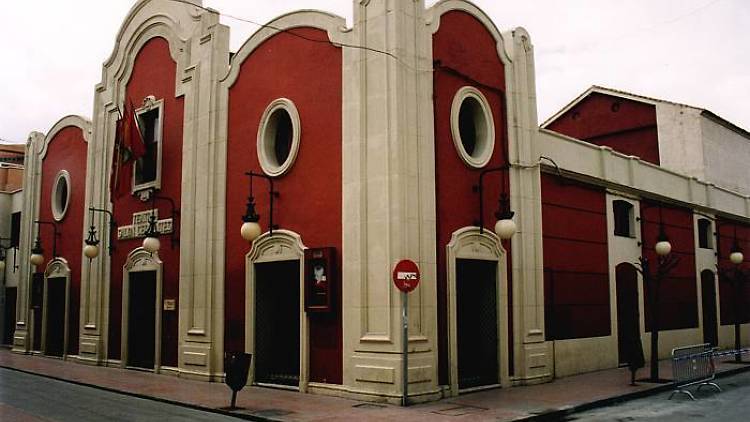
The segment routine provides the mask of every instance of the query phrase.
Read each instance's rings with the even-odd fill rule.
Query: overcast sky
[[[539,121],[543,121],[591,85],[596,84],[705,108],[746,129],[750,129],[748,98],[750,91],[750,2],[743,0],[550,0],[526,1],[476,0],[475,4],[487,12],[502,32],[522,25],[530,32],[535,50]],[[0,34],[0,139],[23,143],[31,130],[46,132],[60,117],[70,114],[93,115],[93,86],[101,80],[101,64],[111,54],[117,30],[135,0],[28,0],[4,2]],[[302,8],[324,10],[343,16],[351,23],[353,0],[204,0],[204,4],[227,14],[263,23],[283,13]],[[231,50],[236,50],[258,27],[223,16],[221,21],[231,27]],[[427,0],[428,6],[436,2]]]

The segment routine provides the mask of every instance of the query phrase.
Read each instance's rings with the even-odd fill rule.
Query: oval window
[[[474,87],[467,86],[458,90],[454,98],[451,111],[451,125],[453,141],[459,155],[468,166],[476,168],[484,167],[489,161],[493,153],[495,141],[495,131],[493,118],[489,104],[483,94]]]
[[[68,171],[62,170],[57,174],[52,188],[51,197],[51,206],[54,219],[58,221],[63,219],[68,209],[70,196],[70,177]]]
[[[263,171],[270,176],[280,176],[287,172],[294,162],[299,148],[300,130],[300,124],[297,109],[290,100],[283,98],[274,101],[268,106],[262,116],[258,134],[257,145],[258,157]]]

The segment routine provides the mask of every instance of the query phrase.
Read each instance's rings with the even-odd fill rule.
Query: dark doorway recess
[[[298,386],[300,371],[300,286],[299,260],[255,264],[255,382],[280,385]]]
[[[710,346],[717,346],[718,342],[716,298],[715,277],[713,272],[709,270],[703,270],[701,274],[702,306],[703,316],[703,334],[704,342],[712,345]]]
[[[14,335],[16,320],[16,311],[17,289],[16,287],[7,287],[5,293],[5,306],[4,325],[2,343],[5,345],[12,345]]]
[[[65,324],[66,283],[66,279],[59,277],[47,279],[47,288],[46,321],[45,352],[46,355],[62,357],[64,352]]]
[[[636,341],[636,337],[640,335],[640,324],[637,281],[637,271],[635,267],[628,263],[621,263],[616,268],[617,321],[618,333],[618,361],[621,365],[626,364],[629,356],[628,351]]]
[[[497,263],[493,261],[458,259],[456,263],[456,297],[458,385],[460,389],[499,384],[498,373],[499,364],[498,351],[498,323],[497,300]]]
[[[127,358],[127,366],[149,369],[154,369],[155,359],[156,290],[156,271],[144,271],[129,273],[128,331]]]
[[[32,350],[37,351],[41,351],[42,347],[42,313],[43,299],[45,284],[45,280],[44,273],[38,272],[33,274],[32,279],[31,304],[32,310],[31,318],[33,323],[32,328],[33,337],[32,346]]]

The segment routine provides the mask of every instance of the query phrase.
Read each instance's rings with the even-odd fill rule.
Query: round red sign
[[[420,273],[417,264],[410,260],[401,260],[396,265],[393,271],[393,281],[397,288],[403,292],[407,293],[412,291],[419,285],[420,279]]]

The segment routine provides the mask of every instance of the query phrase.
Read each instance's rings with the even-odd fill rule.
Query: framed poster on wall
[[[322,248],[314,248],[305,250],[305,308],[306,312],[330,312],[332,308],[333,287],[335,283],[335,248],[331,247],[324,247]]]

